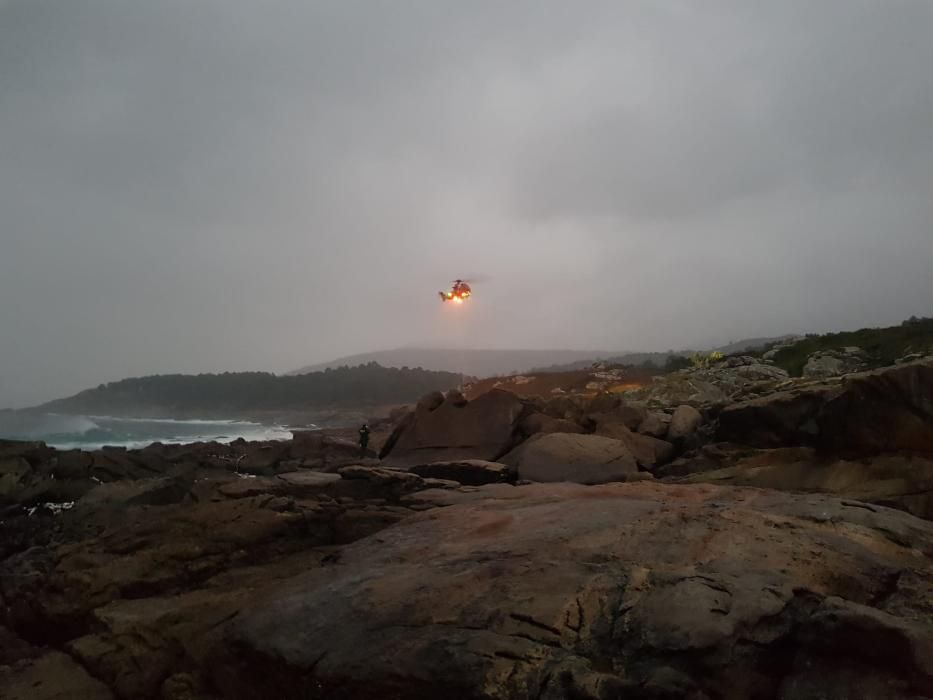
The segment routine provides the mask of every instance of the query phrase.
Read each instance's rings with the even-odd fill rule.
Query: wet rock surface
[[[229,621],[211,653],[211,676],[225,697],[294,696],[356,698],[658,698],[671,697],[726,698],[916,697],[933,693],[931,603],[933,592],[931,524],[896,511],[847,505],[834,498],[704,486],[684,487],[647,484],[595,486],[541,485],[517,488],[420,515],[345,549],[335,567],[302,573]]]
[[[429,500],[405,503],[404,498],[420,490],[442,486],[449,491],[461,488],[458,482],[425,479],[413,473],[363,464],[342,466],[338,473],[300,469],[263,477],[248,473],[218,467],[214,452],[192,445],[187,452],[203,455],[201,461],[178,472],[167,462],[167,475],[94,483],[81,498],[53,509],[37,506],[7,508],[2,519],[0,562],[0,698],[217,698],[203,665],[214,635],[248,602],[276,583],[337,560],[341,547],[381,531],[422,510],[435,507]],[[296,449],[308,454],[308,445],[276,444],[270,452],[289,459]],[[248,445],[244,453],[265,453],[261,444]],[[32,455],[32,446],[22,445],[19,460]],[[15,444],[6,444],[7,453],[16,452]],[[320,449],[329,450],[334,446],[325,440]]]
[[[933,698],[933,431],[933,362],[922,360],[838,378],[788,380],[769,366],[733,357],[725,365],[683,375],[715,388],[700,402],[660,390],[647,399],[607,394],[527,401],[501,391],[467,402],[461,395],[426,397],[378,441],[383,460],[340,435],[308,431],[287,442],[150,446],[142,450],[56,451],[40,443],[0,442],[0,698],[212,700],[223,698],[600,698]]]

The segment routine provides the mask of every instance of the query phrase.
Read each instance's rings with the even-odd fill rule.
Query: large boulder
[[[545,402],[542,408],[542,412],[551,417],[566,420],[577,423],[582,419],[588,402],[582,396],[568,395],[556,395]]]
[[[461,407],[465,406],[468,402],[466,396],[458,389],[449,390],[444,398],[444,401],[454,406]]]
[[[833,387],[817,386],[791,391],[781,392],[727,406],[720,414],[716,438],[721,441],[730,441],[760,447],[779,447],[785,445],[801,445],[812,444],[818,431],[816,418],[828,395],[833,391]]]
[[[859,347],[845,347],[838,349],[820,351],[809,356],[802,372],[804,377],[820,379],[862,371],[867,368],[866,355]]]
[[[839,391],[826,395],[827,400],[817,417],[819,447],[837,453],[872,453],[901,450],[933,452],[933,362],[925,361],[846,377]]]
[[[674,456],[675,446],[669,442],[649,436],[633,432],[623,423],[600,419],[596,424],[594,434],[618,440],[623,443],[635,459],[640,468],[647,471],[653,471],[657,465],[668,462]]]
[[[731,402],[771,392],[789,380],[789,374],[782,369],[762,362],[752,357],[731,357],[711,366],[688,369],[655,378],[651,385],[628,393],[630,398],[644,402],[650,407],[671,409],[684,403],[697,408],[713,408],[725,405]]]
[[[515,467],[521,480],[544,482],[564,481],[585,484],[595,484],[626,480],[639,472],[635,458],[623,441],[602,436],[553,433],[533,437],[502,458],[501,462]]]
[[[681,405],[673,412],[668,430],[667,437],[671,441],[682,441],[691,437],[698,429],[702,423],[703,418],[701,413],[693,407],[688,405]]]
[[[792,698],[799,700],[854,697],[881,700],[931,696],[933,681],[933,524],[900,512],[827,497],[699,485],[679,486],[639,483],[588,487],[552,484],[513,488],[419,515],[344,549],[335,565],[304,573],[240,607],[240,613],[224,626],[207,666],[221,695],[227,698],[290,697],[599,700],[610,698]]]
[[[671,415],[665,413],[655,412],[649,412],[637,429],[638,433],[661,439],[666,439],[671,421]]]
[[[421,412],[430,412],[441,406],[445,402],[445,397],[443,393],[439,391],[434,391],[423,396],[416,404],[416,411]]]
[[[825,452],[846,455],[873,454],[898,451],[933,452],[933,362],[923,361],[848,376],[834,384],[819,384],[739,403],[726,407],[719,416],[718,439],[761,447],[776,447],[784,445],[811,445]]]
[[[601,392],[590,398],[585,407],[585,412],[589,414],[596,414],[610,412],[622,405],[622,398],[617,393],[605,392]]]
[[[591,410],[584,420],[591,424],[607,424],[612,423],[622,425],[631,431],[636,431],[648,415],[648,411],[643,405],[619,401],[611,408],[603,407],[607,410],[599,411]]]
[[[347,439],[327,434],[317,430],[306,430],[304,431],[294,431],[292,443],[283,443],[289,447],[288,452],[289,461],[281,466],[294,466],[325,471],[335,471],[341,467],[360,462],[360,447],[358,443]],[[366,457],[375,457],[375,452],[367,451]]]
[[[408,466],[433,462],[472,459],[495,461],[512,447],[517,437],[519,424],[525,413],[525,405],[514,394],[501,390],[493,390],[465,404],[455,397],[454,401],[445,401],[431,410],[421,403],[409,420],[388,440],[392,447],[381,456],[391,465]]]

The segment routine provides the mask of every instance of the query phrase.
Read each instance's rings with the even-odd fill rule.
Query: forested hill
[[[427,392],[455,388],[460,380],[459,374],[407,368],[388,368],[371,363],[355,367],[344,367],[295,376],[278,376],[270,373],[254,372],[190,375],[158,375],[120,380],[83,391],[71,397],[53,401],[40,407],[44,411],[73,414],[128,416],[150,416],[156,414],[179,417],[198,413],[224,415],[269,410],[305,410],[330,407],[414,402]]]

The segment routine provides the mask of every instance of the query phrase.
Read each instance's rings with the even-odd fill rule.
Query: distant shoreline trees
[[[88,413],[128,414],[142,407],[155,407],[182,412],[220,410],[226,411],[301,410],[346,405],[406,403],[414,401],[430,391],[454,389],[461,379],[457,373],[431,371],[420,368],[388,368],[372,362],[354,367],[347,366],[299,375],[281,376],[264,372],[246,372],[188,375],[182,374],[156,375],[120,380],[83,391],[71,397],[50,402],[40,408],[52,411]]]

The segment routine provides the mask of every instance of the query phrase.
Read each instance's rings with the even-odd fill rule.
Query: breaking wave
[[[208,441],[229,442],[241,438],[251,441],[262,440],[289,440],[292,436],[292,432],[280,426],[270,426],[252,422],[231,420],[195,420],[124,418],[97,416],[67,415],[44,413],[0,418],[0,437],[21,440],[40,440],[57,449],[76,449],[93,450],[105,446],[118,446],[130,448],[144,447],[154,442],[173,444]]]

